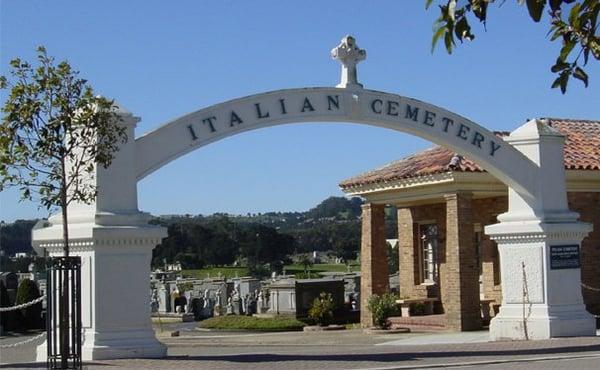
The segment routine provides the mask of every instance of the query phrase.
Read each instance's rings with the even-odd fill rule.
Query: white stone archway
[[[594,318],[585,311],[580,290],[580,268],[551,269],[551,254],[560,246],[578,246],[592,227],[577,221],[578,215],[569,211],[566,198],[565,177],[562,155],[564,137],[546,126],[530,121],[515,131],[505,140],[464,117],[427,103],[399,95],[363,89],[356,79],[356,63],[367,55],[348,37],[334,50],[334,56],[343,63],[341,84],[336,87],[302,88],[267,92],[215,105],[178,118],[153,131],[123,145],[108,169],[97,168],[95,180],[99,190],[96,202],[90,205],[76,204],[70,208],[71,253],[82,257],[82,293],[84,337],[83,354],[85,360],[126,357],[165,356],[165,347],[157,341],[150,324],[149,290],[148,281],[152,248],[167,234],[163,228],[148,225],[149,215],[139,211],[137,201],[137,182],[154,171],[183,155],[215,141],[250,130],[283,124],[306,122],[347,122],[371,125],[408,133],[450,148],[468,157],[509,186],[509,211],[498,218],[501,223],[486,227],[486,232],[499,244],[504,298],[500,314],[492,321],[491,339],[549,338],[557,336],[594,335],[595,327]],[[33,231],[35,247],[46,248],[51,255],[62,255],[62,233],[60,216],[52,216],[49,227]],[[130,139],[134,137],[134,128],[139,119],[122,108],[119,112]],[[527,276],[529,313],[524,328],[523,309],[523,270]],[[45,344],[38,350],[38,358],[45,361]]]

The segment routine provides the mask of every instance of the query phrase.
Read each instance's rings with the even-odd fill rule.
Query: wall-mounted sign
[[[571,269],[580,268],[580,260],[579,245],[551,245],[550,248],[550,269]]]

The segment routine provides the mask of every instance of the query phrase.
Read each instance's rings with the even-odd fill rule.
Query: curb
[[[303,327],[303,331],[306,332],[314,332],[329,331],[333,331],[346,330],[346,327],[342,325],[329,325],[327,326],[307,326]]]
[[[411,330],[408,328],[385,329],[366,328],[362,330],[364,334],[373,335],[389,335],[394,334],[411,333]]]

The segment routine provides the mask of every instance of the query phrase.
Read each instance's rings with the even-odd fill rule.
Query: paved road
[[[181,337],[171,338],[168,332],[158,333],[160,339],[169,346],[168,357],[164,359],[132,359],[97,361],[85,365],[90,369],[118,368],[123,369],[259,369],[263,370],[274,369],[398,369],[421,368],[516,369],[600,369],[600,337],[554,339],[546,341],[516,342],[485,342],[486,332],[456,334],[452,333],[418,333],[387,335],[367,335],[358,330],[335,332],[249,334],[245,333],[219,333],[194,331],[188,326],[168,326],[181,329]],[[34,345],[12,354],[2,350],[0,361],[6,364],[0,367],[9,369],[28,368],[43,368],[44,364],[32,364]],[[5,338],[0,343],[5,344]]]

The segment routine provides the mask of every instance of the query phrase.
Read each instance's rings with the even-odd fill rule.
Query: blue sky
[[[600,67],[593,60],[587,69],[592,85],[587,89],[573,81],[566,96],[549,88],[553,78],[549,69],[560,47],[547,41],[547,26],[531,22],[524,8],[507,1],[503,7],[492,9],[486,33],[480,25],[474,25],[477,39],[449,56],[441,49],[430,52],[433,20],[437,17],[437,9],[424,10],[424,1],[355,1],[335,2],[309,1],[109,1],[97,2],[0,0],[0,66],[6,75],[9,59],[18,56],[32,61],[37,45],[45,45],[51,55],[68,60],[101,94],[114,98],[142,119],[136,132],[138,136],[176,117],[225,100],[281,88],[337,85],[340,66],[328,54],[346,33],[356,36],[358,45],[367,50],[368,58],[359,65],[359,80],[368,88],[413,97],[449,109],[493,130],[512,130],[529,118],[548,117],[600,119]],[[416,137],[369,126],[346,124],[293,124],[244,133],[203,147],[167,165],[138,183],[139,209],[157,214],[230,212],[237,213],[308,209],[329,195],[342,195],[337,186],[339,181],[361,172],[379,166],[432,145]],[[0,221],[47,216],[47,211],[30,202],[19,202],[16,190],[0,192]]]

